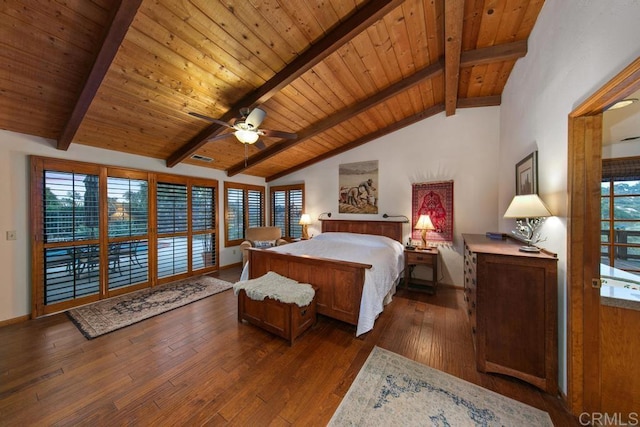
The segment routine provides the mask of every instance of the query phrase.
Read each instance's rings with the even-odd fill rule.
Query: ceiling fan
[[[246,145],[251,144],[255,144],[257,148],[262,149],[266,147],[262,141],[259,141],[259,137],[263,136],[288,139],[293,139],[297,138],[297,134],[288,132],[263,129],[258,128],[266,116],[266,112],[258,107],[252,109],[248,108],[241,108],[239,118],[233,120],[229,123],[194,112],[188,112],[192,116],[233,129],[233,132],[216,135],[208,140],[210,142],[225,138],[233,134],[241,142]]]

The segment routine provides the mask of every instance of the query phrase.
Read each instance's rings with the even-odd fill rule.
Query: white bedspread
[[[369,264],[374,267],[366,270],[365,279],[356,334],[358,336],[371,330],[377,317],[383,310],[385,298],[394,285],[404,267],[404,249],[402,244],[392,239],[382,236],[337,232],[328,232],[318,235],[312,239],[267,249],[273,251],[298,255],[306,255]],[[248,266],[246,264],[240,280],[248,280]]]

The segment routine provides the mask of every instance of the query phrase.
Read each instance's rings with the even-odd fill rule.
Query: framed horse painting
[[[339,213],[370,214],[378,214],[378,160],[344,164],[339,165]]]

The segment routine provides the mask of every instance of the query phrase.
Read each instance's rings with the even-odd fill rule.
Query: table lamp
[[[299,221],[299,224],[302,225],[302,239],[306,241],[309,237],[308,236],[308,225],[311,224],[311,219],[309,214],[302,214]]]
[[[431,220],[429,215],[420,215],[420,216],[414,228],[421,231],[422,247],[426,249],[426,234],[427,230],[434,230],[435,228]]]
[[[523,252],[540,252],[540,249],[533,245],[546,240],[540,238],[540,233],[535,231],[543,224],[546,217],[553,216],[547,207],[537,194],[528,194],[526,195],[516,195],[512,201],[504,215],[504,218],[516,218],[516,230],[511,231],[515,236],[520,238],[525,241],[526,245],[518,249]]]

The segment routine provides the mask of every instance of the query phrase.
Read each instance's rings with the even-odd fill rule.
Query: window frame
[[[603,166],[601,182],[601,216],[600,214],[601,234],[600,245],[601,249],[601,258],[607,258],[609,266],[635,273],[640,273],[640,268],[631,268],[627,267],[623,268],[618,260],[617,254],[621,253],[625,256],[627,256],[629,249],[640,249],[640,243],[617,242],[617,235],[619,230],[614,227],[623,223],[633,223],[640,224],[640,218],[636,219],[630,219],[616,218],[615,212],[616,204],[616,199],[634,197],[640,199],[640,193],[626,194],[616,194],[615,187],[617,183],[632,181],[640,181],[640,157],[631,157],[627,158],[603,159]],[[607,199],[608,211],[607,217],[604,217],[602,213],[603,203]],[[609,183],[609,189],[606,195],[602,191],[602,183]],[[601,238],[606,235],[607,237],[606,242]],[[604,254],[602,251],[604,247],[608,250]],[[602,228],[606,222],[608,229]]]
[[[285,192],[285,215],[284,222],[285,226],[282,232],[282,237],[287,240],[291,240],[302,237],[302,235],[298,236],[292,234],[291,229],[293,224],[291,222],[289,205],[290,201],[290,191],[300,191],[302,195],[301,200],[301,212],[305,212],[305,183],[300,183],[298,184],[294,184],[269,187],[270,213],[270,222],[272,226],[276,223],[275,194],[278,192]]]
[[[260,193],[260,226],[265,226],[266,211],[265,213],[266,207],[265,198],[266,190],[264,186],[224,181],[224,214],[225,236],[225,247],[236,246],[240,245],[246,239],[246,230],[249,225],[249,216],[250,212],[249,205],[249,191],[256,191]],[[230,239],[229,236],[230,227],[229,218],[230,211],[228,194],[230,189],[241,190],[243,197],[243,219],[242,223],[243,227],[241,237],[237,239]]]
[[[190,243],[194,234],[202,234],[202,229],[194,233],[191,228],[191,187],[196,186],[212,187],[214,191],[214,216],[213,227],[207,231],[215,235],[214,249],[216,260],[220,260],[218,230],[219,206],[217,199],[219,188],[218,180],[160,173],[136,169],[36,156],[30,156],[30,231],[32,236],[31,261],[32,315],[36,317],[57,312],[91,302],[139,289],[156,286],[165,282],[216,271],[220,268],[218,263],[195,270],[192,265],[192,245],[188,245],[187,270],[184,274],[161,279],[157,278],[156,247],[158,238],[157,227],[156,185],[159,181],[185,184],[188,189],[188,225],[187,238]],[[95,238],[60,242],[45,242],[45,194],[46,190],[45,175],[46,171],[56,171],[64,173],[90,174],[99,176],[99,219],[98,234]],[[91,245],[99,248],[98,257],[96,263],[99,276],[99,293],[76,297],[45,305],[45,278],[47,266],[45,258],[45,250],[68,246],[79,247]],[[133,236],[109,236],[109,209],[108,180],[110,178],[140,179],[148,181],[147,222],[147,233]],[[108,286],[109,262],[109,249],[111,244],[143,240],[148,240],[148,251],[147,258],[149,273],[147,282],[110,290]],[[73,280],[74,272],[69,279]]]

